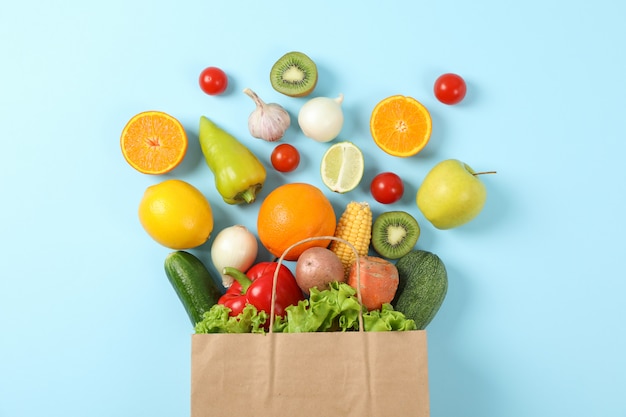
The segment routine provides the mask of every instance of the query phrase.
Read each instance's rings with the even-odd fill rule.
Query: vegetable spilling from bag
[[[358,331],[362,322],[363,331],[393,331],[422,330],[430,323],[442,304],[447,291],[447,274],[443,263],[438,256],[426,251],[416,249],[399,258],[396,265],[381,258],[375,258],[376,272],[369,271],[366,266],[373,262],[369,256],[357,256],[351,266],[349,280],[328,282],[322,289],[316,287],[303,289],[289,268],[282,263],[283,257],[276,262],[259,262],[244,272],[232,267],[225,267],[222,273],[233,278],[233,282],[212,306],[208,307],[205,295],[207,282],[220,282],[217,278],[207,280],[207,268],[198,268],[199,259],[195,258],[170,256],[166,261],[166,272],[171,275],[173,258],[179,263],[193,260],[196,269],[182,268],[185,279],[171,280],[172,284],[188,312],[193,312],[192,320],[196,333],[263,333],[267,331],[293,333],[303,332]],[[374,303],[365,302],[378,292],[384,295]],[[274,320],[270,319],[274,300]],[[348,246],[352,245],[341,238],[331,237],[336,240],[343,240]],[[210,292],[215,295],[215,287]]]
[[[223,296],[219,298],[218,303],[230,309],[229,316],[238,316],[249,303],[259,310],[269,314],[271,310],[274,272],[278,269],[274,306],[276,315],[283,316],[287,307],[296,304],[305,298],[291,271],[284,265],[273,262],[261,262],[251,267],[245,274],[237,269],[229,267],[224,268],[223,274],[232,276],[235,280]]]

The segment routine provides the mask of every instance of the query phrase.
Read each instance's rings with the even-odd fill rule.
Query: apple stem
[[[472,174],[475,176],[489,174],[495,174],[498,172],[494,171],[485,171],[481,172],[476,172]]]

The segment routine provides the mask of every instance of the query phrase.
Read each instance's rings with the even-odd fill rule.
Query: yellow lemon
[[[208,240],[214,225],[212,210],[209,202],[199,190],[190,184],[182,180],[170,179],[151,186],[147,188],[140,202],[138,212],[140,221],[143,227],[152,238],[163,246],[177,250],[188,249],[200,246]]]

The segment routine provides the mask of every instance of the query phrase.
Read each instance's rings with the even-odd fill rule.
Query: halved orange
[[[422,150],[427,144],[430,138],[432,127],[432,120],[427,108],[414,98],[400,95],[395,95],[386,98],[379,102],[373,110],[370,121],[370,130],[373,140],[382,150],[391,155],[401,157],[413,156]]]
[[[139,172],[147,174],[164,174],[174,169],[184,158],[188,145],[188,139],[185,131],[181,123],[170,115],[160,111],[146,111],[133,116],[127,123],[122,132],[120,142],[123,155],[127,162]]]

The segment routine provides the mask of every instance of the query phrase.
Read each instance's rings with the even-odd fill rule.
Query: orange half
[[[147,111],[138,114],[131,118],[123,129],[120,142],[123,155],[126,161],[139,172],[147,174],[163,174],[172,170],[181,163],[187,150],[188,140],[186,133],[181,123],[176,119],[168,114],[158,111]]]
[[[427,108],[414,98],[400,95],[394,95],[384,99],[377,104],[373,110],[370,121],[370,130],[373,140],[382,150],[391,155],[401,157],[407,157],[415,155],[425,147],[430,139],[432,128],[432,120]]]

